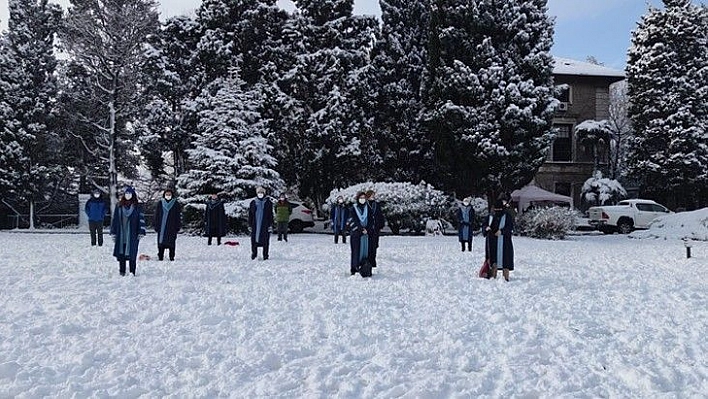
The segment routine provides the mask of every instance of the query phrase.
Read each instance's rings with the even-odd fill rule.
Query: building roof
[[[604,77],[615,78],[612,80],[621,80],[625,78],[624,72],[596,64],[559,57],[554,57],[555,65],[554,64],[553,74],[558,75],[588,76],[599,77]]]

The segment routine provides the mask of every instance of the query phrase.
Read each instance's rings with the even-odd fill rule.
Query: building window
[[[572,86],[568,84],[562,84],[564,85],[560,85],[560,94],[558,98],[559,102],[565,103],[572,104]]]
[[[554,192],[557,194],[568,196],[571,196],[571,183],[557,182],[555,182]]]
[[[557,124],[553,126],[556,132],[557,133],[552,145],[552,156],[551,161],[556,162],[568,162],[572,161],[572,124]]]

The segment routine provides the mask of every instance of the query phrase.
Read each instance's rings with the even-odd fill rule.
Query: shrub
[[[431,218],[438,218],[446,214],[453,205],[453,200],[440,191],[435,189],[430,185],[424,182],[417,184],[400,182],[386,183],[379,183],[367,182],[348,187],[341,190],[332,190],[322,209],[329,212],[329,204],[334,203],[339,195],[343,196],[346,202],[354,203],[357,192],[371,190],[376,192],[376,199],[381,205],[382,211],[391,230],[395,234],[399,234],[401,229],[408,229],[419,233],[424,230],[426,221]]]
[[[571,209],[560,207],[550,207],[548,208],[540,208],[529,210],[518,217],[516,221],[516,229],[519,234],[535,238],[548,239],[564,239],[567,234],[574,229],[579,213]]]

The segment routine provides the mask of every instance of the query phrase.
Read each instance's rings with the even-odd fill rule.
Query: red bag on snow
[[[490,260],[486,259],[485,260],[479,271],[478,276],[478,277],[483,278],[488,278],[490,270],[490,266],[489,261]]]

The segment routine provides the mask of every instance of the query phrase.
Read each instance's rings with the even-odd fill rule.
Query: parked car
[[[296,233],[300,233],[306,228],[315,226],[315,224],[312,210],[306,206],[300,201],[287,199],[292,209],[288,224],[289,232]],[[240,202],[242,208],[247,211],[250,204],[256,197],[246,199]],[[277,202],[277,198],[269,197],[275,206]]]
[[[666,207],[651,200],[639,199],[622,200],[616,206],[604,206],[592,207],[588,209],[589,223],[605,234],[610,234],[617,231],[622,234],[627,234],[636,229],[646,229],[654,219],[672,212]]]

